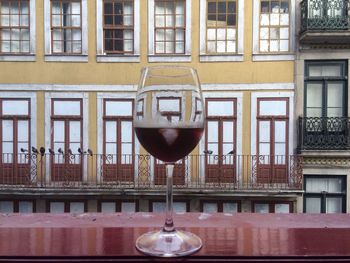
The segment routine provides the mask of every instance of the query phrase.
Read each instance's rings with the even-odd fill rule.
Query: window
[[[340,61],[339,62],[335,61],[310,61],[305,64],[306,69],[305,74],[305,110],[304,112],[306,117],[342,117],[346,116],[347,106],[347,99],[346,94],[347,88],[347,67],[346,62]]]
[[[0,203],[0,213],[34,213],[36,210],[35,201],[23,200],[1,200]]]
[[[135,62],[139,61],[139,51],[140,19],[140,0],[97,0],[97,14],[102,14],[101,17],[97,15],[97,47],[98,61],[103,62]]]
[[[134,48],[133,49],[134,27],[134,14],[133,1],[129,0],[103,0],[104,6],[103,10],[104,22],[103,30],[104,36],[104,49],[107,54],[113,53],[120,54],[124,54],[128,53],[133,54]]]
[[[328,62],[316,61],[309,61],[305,63],[304,102],[304,116],[302,124],[303,129],[300,133],[302,134],[302,142],[304,149],[347,149],[348,143],[347,94],[347,66],[345,61],[332,61]]]
[[[81,201],[78,200],[74,201],[47,201],[47,212],[52,213],[83,213],[87,212],[87,201]]]
[[[31,61],[34,59],[27,55],[34,53],[35,47],[35,1],[27,0],[7,1],[9,0],[0,0],[0,32],[1,36],[0,41],[0,55],[18,55],[15,57],[12,56],[4,57],[5,60],[27,60]]]
[[[2,0],[0,3],[1,7],[0,11],[1,33],[1,53],[30,53],[30,17],[29,0],[10,1],[6,1]]]
[[[201,212],[208,213],[216,213],[220,212],[227,213],[236,213],[241,212],[241,205],[240,201],[210,201],[202,200],[200,203],[201,208]]]
[[[1,169],[0,180],[4,183],[27,183],[31,182],[30,163],[30,159],[28,155],[31,151],[30,132],[30,99],[5,99],[0,99],[0,165]]]
[[[257,182],[262,183],[287,183],[288,181],[288,146],[289,130],[288,126],[289,120],[289,98],[258,98],[257,127],[257,161]]]
[[[206,182],[235,183],[236,175],[236,169],[237,167],[235,163],[236,149],[236,99],[231,99],[227,98],[223,99],[206,98],[206,123],[205,136],[206,140],[204,153],[205,155]]]
[[[52,54],[82,54],[82,47],[81,10],[81,0],[51,0],[51,34],[52,42],[51,49]]]
[[[87,61],[87,0],[45,0],[44,4],[45,12],[45,50],[45,61],[81,61],[79,62]]]
[[[346,213],[346,176],[328,176],[330,177],[311,175],[304,175],[305,184],[304,205],[304,213]]]
[[[252,212],[257,213],[293,213],[293,203],[291,202],[285,201],[287,202],[273,201],[264,202],[258,201],[253,201],[252,204]]]
[[[173,211],[176,213],[182,213],[189,212],[190,208],[190,204],[189,201],[187,201],[175,200],[173,203]],[[149,205],[150,203],[149,211],[152,212],[162,213],[165,212],[166,206],[166,202],[162,201],[150,201]]]
[[[259,60],[294,60],[294,55],[288,55],[289,52],[293,52],[294,40],[294,16],[295,4],[293,1],[285,0],[254,0],[253,36],[253,52],[256,56],[252,59]],[[258,56],[259,54],[264,56]]]
[[[100,200],[98,204],[98,210],[99,212],[108,213],[122,212],[127,213],[138,212],[138,201],[118,200],[117,201],[113,200]]]
[[[134,173],[134,136],[132,118],[134,104],[132,99],[104,99],[104,115],[103,119],[104,123],[104,160],[103,181],[123,181],[132,182]]]
[[[191,0],[149,0],[149,48],[150,62],[165,61],[169,60],[172,61],[190,61],[190,56],[191,50],[190,46],[191,34]]]
[[[52,159],[51,157],[52,167],[52,181],[62,181],[66,180],[71,181],[77,181],[82,180],[82,156],[80,153],[83,148],[82,135],[83,122],[82,113],[82,99],[52,99],[51,104],[52,111],[51,118],[51,145],[50,149],[55,153]]]
[[[210,0],[212,1],[207,1],[207,21],[206,25],[207,29],[206,45],[206,49],[207,53],[235,53],[237,49],[237,15],[237,1],[214,1]]]

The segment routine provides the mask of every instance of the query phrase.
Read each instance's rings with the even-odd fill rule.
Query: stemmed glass
[[[147,67],[143,69],[136,98],[136,106],[134,112],[134,126],[137,137],[144,148],[152,155],[159,160],[165,163],[166,169],[166,214],[165,223],[162,229],[146,233],[139,237],[136,242],[136,248],[143,253],[154,256],[167,257],[185,256],[193,253],[199,250],[202,245],[201,239],[192,233],[175,228],[172,215],[173,209],[173,195],[172,191],[174,163],[188,155],[195,148],[202,136],[205,116],[204,117],[203,102],[199,80],[195,70],[189,67],[175,66],[155,66],[153,67]]]

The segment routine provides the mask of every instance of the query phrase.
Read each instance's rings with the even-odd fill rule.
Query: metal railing
[[[312,30],[345,30],[349,29],[349,0],[302,0],[300,5],[301,9],[301,32]]]
[[[64,154],[36,153],[24,153],[16,155],[3,153],[0,165],[0,188],[32,187],[37,188],[59,188],[63,190],[71,188],[87,188],[95,190],[122,189],[145,190],[153,190],[165,187],[165,165],[148,155],[115,155],[95,154],[89,153],[62,155]],[[204,155],[190,155],[176,163],[174,171],[174,187],[178,189],[199,190],[239,190],[262,189],[302,189],[302,156],[267,156],[245,155],[225,155],[221,156],[210,154]]]
[[[299,121],[298,126],[299,126],[298,137],[298,150],[346,150],[350,149],[350,140],[349,136],[350,120],[348,117],[299,117]]]

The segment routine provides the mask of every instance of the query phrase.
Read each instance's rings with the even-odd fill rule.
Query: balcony
[[[303,0],[301,3],[301,17],[300,40],[301,44],[318,45],[329,45],[334,46],[336,45],[340,46],[345,45],[345,46],[350,44],[350,23],[348,10],[349,10],[349,0]]]
[[[39,191],[45,191],[49,189],[59,189],[63,190],[72,189],[84,190],[89,189],[93,192],[106,192],[110,191],[114,193],[118,190],[122,192],[130,191],[141,192],[155,192],[165,187],[165,165],[148,155],[109,155],[88,153],[74,154],[62,154],[48,153],[35,151],[30,153],[23,153],[16,156],[12,154],[3,154],[0,166],[0,189],[12,189],[35,188]],[[205,191],[220,192],[226,192],[252,190],[302,190],[302,156],[266,156],[244,155],[228,155],[222,156],[206,154],[207,155],[190,155],[176,163],[174,171],[174,186],[177,191],[188,192],[201,192]]]
[[[350,120],[348,117],[299,117],[298,148],[299,152],[303,150],[332,150],[341,151],[350,149],[350,140],[349,136]]]

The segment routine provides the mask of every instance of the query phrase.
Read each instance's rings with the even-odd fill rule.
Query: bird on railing
[[[22,148],[19,150],[23,153],[28,152],[28,150]]]
[[[41,156],[44,156],[45,152],[45,148],[44,147],[40,147],[39,151],[40,151]]]
[[[73,155],[72,151],[73,150],[69,149],[68,150],[69,155]]]
[[[87,150],[87,151],[90,156],[94,155],[93,154],[92,150],[90,149]]]
[[[78,150],[79,154],[86,154],[86,151],[82,151],[81,147],[80,149],[79,147]]]
[[[60,148],[59,147],[58,151],[60,154],[64,154],[63,150]]]
[[[31,148],[33,153],[38,154],[39,153],[37,149],[36,148],[32,146]]]
[[[56,153],[51,149],[50,148],[48,149],[50,154],[54,155]]]
[[[227,154],[227,155],[234,154],[234,152],[236,151],[232,150],[228,153]]]
[[[212,154],[214,152],[211,150],[204,150],[203,153],[206,154]]]

